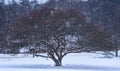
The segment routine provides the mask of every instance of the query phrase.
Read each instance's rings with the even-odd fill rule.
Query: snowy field
[[[6,55],[0,54],[0,71],[120,71],[120,57],[116,58],[117,57],[111,58],[104,58],[103,55],[99,54],[87,53],[81,53],[79,54],[70,54],[66,56],[63,60],[63,66],[61,67],[54,67],[54,62],[52,60],[48,59],[46,59],[39,57],[32,58],[32,56],[28,55],[30,56],[22,55],[14,55],[16,56]]]

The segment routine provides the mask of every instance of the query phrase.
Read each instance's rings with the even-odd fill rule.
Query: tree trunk
[[[58,59],[54,58],[52,58],[53,62],[54,60],[55,66],[62,66],[62,58],[59,59],[58,57]]]
[[[115,54],[116,57],[118,57],[118,49],[116,49]]]
[[[35,53],[33,53],[33,59],[35,57]]]
[[[62,66],[62,61],[60,60],[56,60],[58,61],[53,61],[55,62],[55,66]]]

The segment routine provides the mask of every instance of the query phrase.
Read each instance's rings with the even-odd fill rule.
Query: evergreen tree
[[[40,9],[39,8],[38,0],[34,0],[30,2],[32,3],[31,4],[32,8],[36,10],[36,9]]]
[[[20,0],[20,5],[21,3],[22,9],[26,12],[28,12],[30,9],[30,1],[28,0]]]

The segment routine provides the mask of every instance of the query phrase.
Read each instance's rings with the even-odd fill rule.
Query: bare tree
[[[50,58],[55,62],[55,66],[61,66],[62,64],[62,60],[64,56],[70,53],[81,52],[81,47],[77,46],[76,41],[77,43],[77,39],[76,34],[80,29],[83,24],[86,24],[84,15],[81,13],[73,9],[63,10],[57,10],[53,8],[49,8],[45,7],[43,9],[31,12],[29,15],[24,15],[18,18],[14,25],[12,26],[12,30],[14,33],[13,32],[13,37],[12,42],[13,40],[18,41],[20,41],[20,43],[25,43],[29,44],[34,45],[34,50],[36,54],[34,55],[39,56],[46,58]],[[40,54],[41,52],[41,51],[46,53],[48,55],[44,55]]]

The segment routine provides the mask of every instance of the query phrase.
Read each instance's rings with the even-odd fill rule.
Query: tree
[[[5,21],[6,17],[5,19],[6,14],[5,13],[5,9],[4,4],[0,4],[0,30],[2,30],[4,26]]]
[[[83,48],[80,46],[76,45],[78,32],[79,32],[81,27],[85,24],[86,24],[86,22],[85,18],[83,14],[73,9],[63,10],[57,10],[53,8],[48,8],[46,7],[40,10],[34,11],[26,15],[21,16],[17,19],[12,27],[12,30],[10,31],[14,32],[12,36],[13,36],[11,42],[22,44],[20,43],[26,43],[27,45],[31,45],[34,50],[36,54],[34,55],[39,56],[52,59],[55,63],[55,66],[61,66],[62,64],[62,60],[64,56],[70,53],[81,52]],[[41,51],[45,52],[48,55],[44,55],[46,56],[40,54]],[[18,41],[20,42],[17,42]]]
[[[23,10],[23,12],[29,12],[31,7],[30,6],[30,0],[20,0],[20,4]]]
[[[38,7],[38,1],[36,0],[32,0],[34,1],[31,1],[32,8],[36,10]]]
[[[120,21],[119,18],[120,20],[120,15],[118,14],[120,11],[120,5],[117,5],[115,8],[114,13],[113,11],[113,16],[111,24],[112,22],[113,26],[112,29],[113,27],[113,37],[114,35],[113,40],[115,46],[116,44],[116,47],[115,54],[116,52],[115,56],[118,57],[118,52],[120,47],[119,43],[120,45],[120,37],[119,39],[120,33],[119,35],[120,32],[119,27],[120,29],[119,25]],[[120,2],[117,3],[120,4]]]

